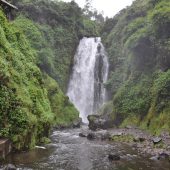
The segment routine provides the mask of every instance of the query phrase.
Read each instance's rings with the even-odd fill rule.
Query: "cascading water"
[[[81,40],[77,50],[77,52],[74,58],[74,63],[73,72],[70,79],[67,95],[69,96],[70,100],[76,107],[79,110],[80,114],[81,119],[82,117],[83,122],[87,123],[87,117],[88,115],[96,112],[99,108],[106,100],[106,91],[104,87],[104,83],[106,82],[108,74],[108,67],[109,67],[106,53],[104,48],[101,42],[101,38],[97,37],[98,38],[84,38]]]

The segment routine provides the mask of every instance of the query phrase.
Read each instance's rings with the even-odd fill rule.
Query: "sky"
[[[92,0],[93,2],[92,4],[94,8],[95,8],[99,11],[103,11],[104,12],[104,16],[112,17],[119,12],[119,11],[127,6],[131,5],[134,0]],[[80,7],[84,7],[85,1],[86,0],[75,0],[79,5]],[[63,1],[69,2],[72,0],[64,0]]]

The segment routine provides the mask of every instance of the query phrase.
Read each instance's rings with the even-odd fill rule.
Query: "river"
[[[158,161],[150,160],[150,155],[142,155],[135,150],[130,146],[126,144],[120,143],[116,143],[104,141],[89,140],[86,138],[79,137],[79,133],[83,130],[81,129],[67,129],[69,130],[54,131],[51,136],[52,143],[45,146],[46,149],[37,148],[29,152],[17,153],[9,155],[7,159],[6,164],[10,163],[15,164],[18,170],[169,170],[170,163],[165,161]],[[109,161],[108,156],[110,154],[116,154],[120,156],[120,161]],[[3,169],[2,166],[0,169]],[[86,127],[82,127],[85,129]]]

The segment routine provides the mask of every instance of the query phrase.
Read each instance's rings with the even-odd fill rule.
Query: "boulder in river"
[[[101,129],[108,129],[114,127],[114,121],[112,120],[113,119],[108,116],[110,115],[90,115],[87,117],[89,122],[89,127],[90,129],[96,131],[94,130]]]
[[[161,153],[157,155],[150,158],[152,160],[169,160],[170,162],[170,156],[166,153],[162,152],[164,153]]]
[[[95,134],[94,133],[90,133],[87,135],[87,139],[90,140],[94,140],[95,138]]]
[[[80,128],[80,127],[82,123],[82,118],[78,118],[78,119],[74,121],[72,126],[74,127],[72,128]]]
[[[152,142],[155,144],[157,144],[161,142],[162,140],[162,138],[158,137],[154,137],[153,139],[152,137]]]
[[[138,136],[134,137],[133,141],[136,142],[143,142],[147,139],[145,137],[141,137]]]
[[[170,160],[170,157],[167,153],[163,152],[164,153],[160,153],[158,157],[160,161],[161,160],[163,159]]]
[[[116,161],[120,160],[120,156],[115,154],[109,154],[108,157],[109,160],[112,161]]]
[[[5,170],[17,170],[16,166],[12,164],[8,164],[5,168]]]
[[[153,156],[149,159],[155,161],[159,160],[159,157],[157,156]]]
[[[83,137],[87,137],[87,134],[86,134],[82,132],[78,134],[80,135],[78,136]]]
[[[108,132],[104,133],[101,135],[101,140],[109,140],[111,138],[111,134]]]

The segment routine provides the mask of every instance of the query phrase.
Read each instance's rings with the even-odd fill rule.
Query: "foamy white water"
[[[80,42],[76,53],[74,57],[74,63],[73,72],[70,78],[67,94],[69,96],[70,100],[76,107],[79,110],[80,114],[81,119],[82,117],[83,122],[87,123],[87,116],[97,111],[106,100],[106,91],[104,87],[104,83],[106,82],[108,74],[108,68],[109,68],[107,56],[104,48],[101,42],[101,38],[83,38]]]

